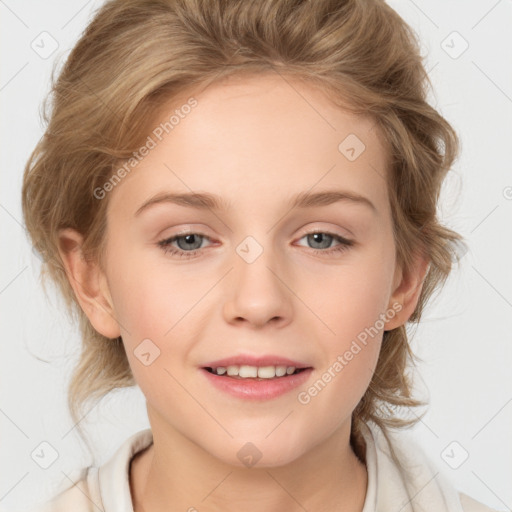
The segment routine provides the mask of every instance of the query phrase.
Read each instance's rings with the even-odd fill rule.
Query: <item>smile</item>
[[[200,369],[201,374],[205,376],[207,383],[224,395],[228,395],[238,399],[262,402],[283,397],[295,389],[305,384],[313,372],[313,368],[300,368],[281,366],[270,366],[258,367],[245,365],[237,366],[230,365],[226,367],[208,367]],[[260,377],[260,373],[267,376]],[[234,375],[228,375],[229,371]],[[284,370],[285,374],[281,375]]]
[[[267,379],[280,378],[289,375],[293,375],[305,370],[305,368],[297,368],[293,366],[286,366],[282,365],[276,366],[259,366],[261,367],[246,365],[229,365],[231,366],[224,367],[220,366],[216,368],[205,368],[215,375],[225,375],[229,377],[240,379],[254,378],[263,379]]]

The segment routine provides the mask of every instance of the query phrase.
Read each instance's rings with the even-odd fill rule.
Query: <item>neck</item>
[[[362,511],[366,495],[367,481],[366,467],[355,454],[350,444],[350,420],[323,443],[288,464],[279,466],[242,468],[226,464],[205,451],[175,430],[171,437],[168,430],[153,429],[153,444],[135,456],[130,468],[130,483],[135,512],[161,512],[170,510],[225,512],[228,506],[232,510],[280,512],[284,509],[291,512],[297,512],[321,510],[327,512]]]

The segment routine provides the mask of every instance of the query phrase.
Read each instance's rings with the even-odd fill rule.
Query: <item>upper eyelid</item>
[[[326,234],[350,243],[355,243],[355,241],[345,236],[329,230],[319,228],[321,229],[314,229],[307,231],[300,235],[297,239],[299,240],[309,235],[317,233]],[[198,235],[209,240],[209,241],[213,241],[212,237],[209,236],[199,231],[194,231],[190,230],[174,234],[161,240],[160,243],[165,242],[174,242],[178,238],[184,237],[188,235]]]

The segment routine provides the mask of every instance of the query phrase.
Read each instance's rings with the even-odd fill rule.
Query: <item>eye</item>
[[[337,252],[347,251],[350,246],[354,245],[354,242],[338,235],[333,233],[322,231],[314,231],[305,235],[300,239],[306,238],[309,243],[313,244],[312,250],[316,253],[329,254]],[[329,247],[333,241],[337,241],[339,245],[333,247]],[[315,245],[321,248],[314,247]]]
[[[184,233],[158,242],[158,246],[162,248],[164,252],[184,258],[189,258],[197,255],[202,245],[202,241],[205,239],[210,240],[208,236],[198,233]],[[178,248],[175,248],[172,244],[177,242]]]
[[[183,258],[191,258],[197,256],[201,252],[203,240],[212,240],[204,234],[191,232],[178,235],[159,241],[158,246],[163,249],[164,253],[169,254]],[[303,236],[300,240],[307,237],[307,241],[314,246],[309,248],[315,253],[323,254],[340,253],[348,249],[354,242],[338,235],[333,233],[322,231],[314,231]],[[333,247],[330,247],[333,241],[339,243]],[[176,243],[178,247],[172,245]],[[316,245],[321,247],[313,247]]]

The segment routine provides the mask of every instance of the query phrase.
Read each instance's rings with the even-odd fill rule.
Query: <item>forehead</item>
[[[310,190],[342,186],[356,193],[370,195],[372,201],[383,208],[387,202],[385,182],[387,152],[376,124],[371,118],[355,115],[335,105],[323,90],[275,73],[255,76],[232,76],[201,89],[189,90],[163,104],[148,133],[155,145],[116,188],[110,199],[115,206],[116,201],[139,203],[142,198],[166,190],[170,192],[208,191],[226,198],[226,203],[232,204],[236,196],[244,203],[264,199],[269,202]],[[192,96],[197,103],[193,108],[182,108]],[[174,114],[174,124],[169,122]],[[161,141],[155,134],[160,133]]]
[[[235,75],[229,76],[220,81],[181,95],[164,104],[160,112],[160,118],[152,122],[156,127],[162,120],[169,119],[169,114],[183,106],[193,94],[199,105],[185,118],[189,134],[196,136],[197,142],[203,142],[207,139],[217,143],[219,138],[225,137],[224,143],[234,150],[238,148],[255,148],[258,142],[274,142],[268,148],[287,141],[280,149],[292,148],[295,152],[297,144],[304,143],[302,154],[315,154],[323,149],[340,150],[338,146],[348,135],[354,135],[368,150],[384,153],[386,145],[373,117],[352,113],[335,103],[335,99],[327,90],[295,78],[268,72],[263,74]]]

